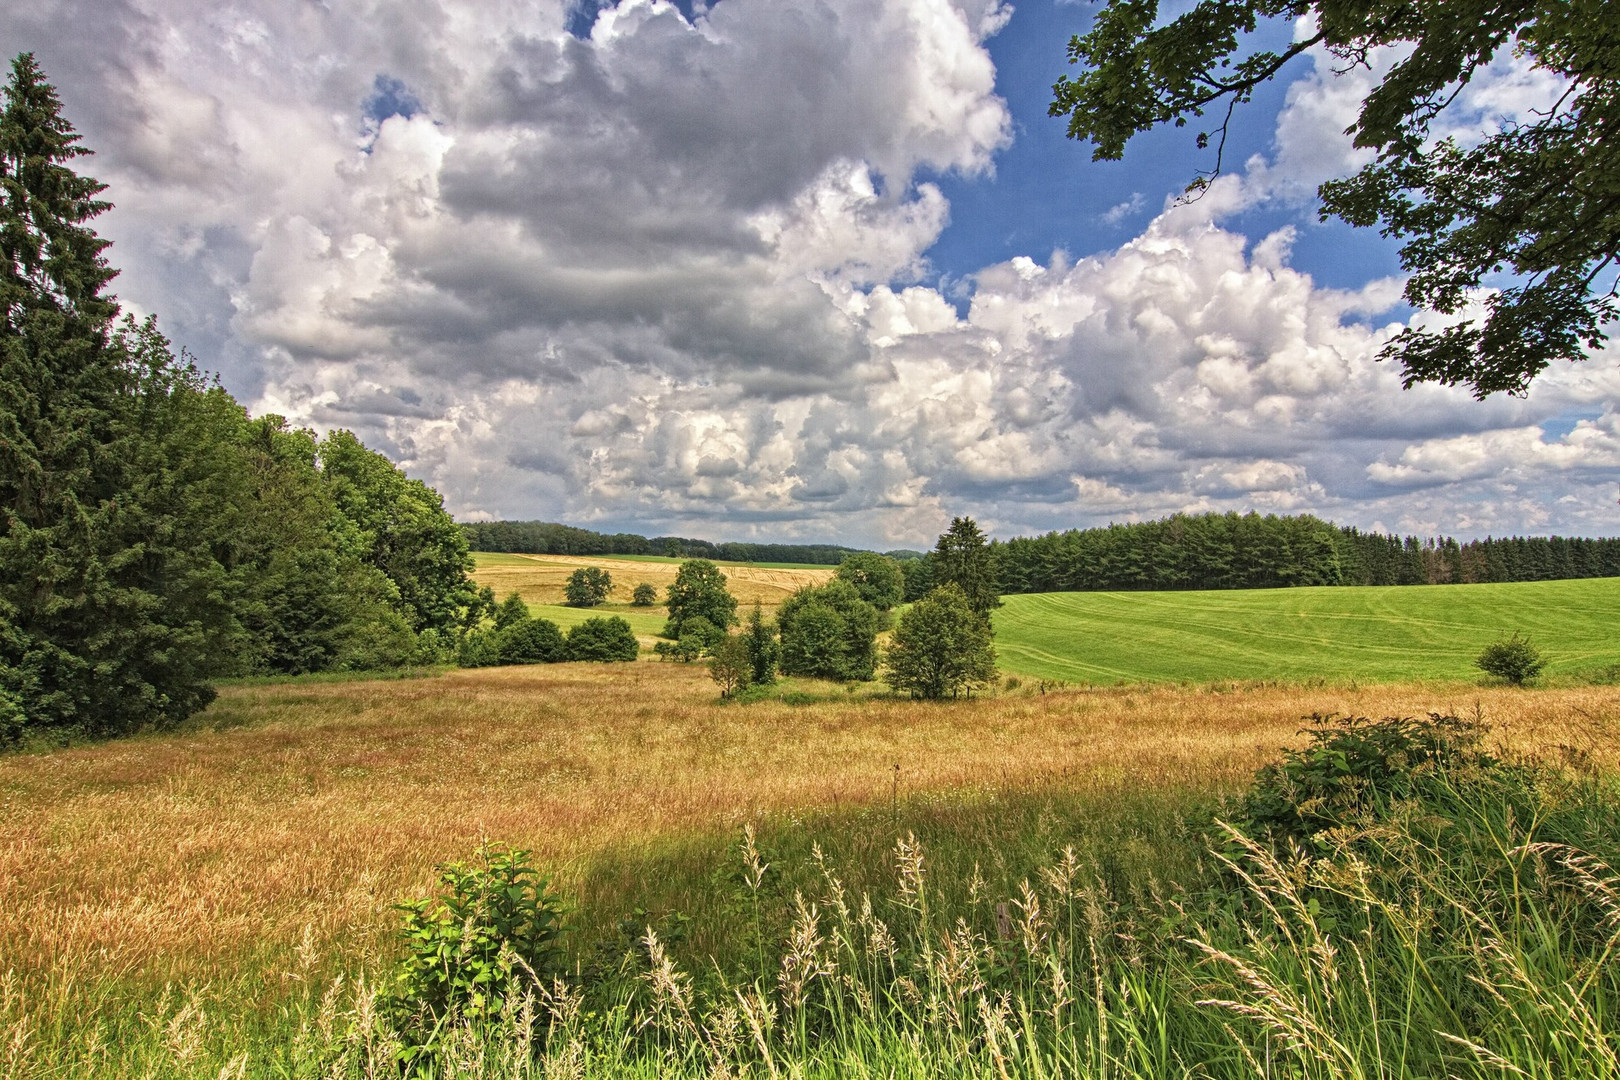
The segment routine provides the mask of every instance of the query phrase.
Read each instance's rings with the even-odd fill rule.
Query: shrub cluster
[[[457,654],[457,662],[464,667],[584,661],[634,661],[639,653],[639,644],[629,623],[620,616],[594,617],[586,619],[564,634],[554,622],[531,615],[525,602],[515,591],[498,605],[491,624],[474,629],[462,638]]]

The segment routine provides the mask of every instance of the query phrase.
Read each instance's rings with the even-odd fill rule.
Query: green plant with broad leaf
[[[492,1022],[507,1016],[527,997],[533,998],[560,969],[562,924],[560,901],[530,862],[531,852],[502,845],[484,845],[473,863],[448,863],[437,868],[442,890],[437,896],[396,905],[405,914],[401,934],[405,949],[394,979],[392,1000],[406,1048],[401,1052],[408,1062],[437,1044],[440,1033],[457,1024]]]

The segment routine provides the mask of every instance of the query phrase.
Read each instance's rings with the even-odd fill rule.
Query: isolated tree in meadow
[[[1196,134],[1199,149],[1215,144],[1213,170],[1194,179],[1189,191],[1201,191],[1219,169],[1233,111],[1296,57],[1321,46],[1345,69],[1370,69],[1377,57],[1398,56],[1365,99],[1349,131],[1355,146],[1376,154],[1358,173],[1322,184],[1320,216],[1372,227],[1400,241],[1407,303],[1445,317],[1406,328],[1387,343],[1379,357],[1401,361],[1406,387],[1421,382],[1468,385],[1480,399],[1497,390],[1520,395],[1552,360],[1581,360],[1602,346],[1617,314],[1616,277],[1620,248],[1620,145],[1615,120],[1620,103],[1620,40],[1613,6],[1598,0],[1504,4],[1475,0],[1205,0],[1163,24],[1155,0],[1106,0],[1086,34],[1071,38],[1067,55],[1082,73],[1056,81],[1050,114],[1069,117],[1068,136],[1092,142],[1094,159],[1120,159],[1131,137],[1167,123],[1180,127],[1212,110],[1220,122]],[[1550,106],[1476,137],[1443,135],[1460,120],[1453,105],[1465,85],[1494,60],[1513,54],[1554,81],[1560,94]],[[1253,46],[1255,32],[1290,36],[1281,52]],[[1456,319],[1482,300],[1483,316]]]
[[[633,605],[639,607],[649,607],[657,604],[657,588],[650,583],[642,582],[635,586],[632,596]]]
[[[954,518],[949,529],[939,537],[932,559],[932,587],[954,584],[963,592],[972,608],[987,619],[990,611],[1002,604],[998,595],[994,557],[985,537],[971,517]]]
[[[576,607],[594,607],[606,602],[611,592],[612,582],[609,572],[595,567],[578,568],[570,575],[565,586],[565,597],[568,605]]]
[[[1545,667],[1546,661],[1539,649],[1527,638],[1516,632],[1511,637],[1499,639],[1487,646],[1476,659],[1475,666],[1489,674],[1503,679],[1514,685],[1521,685],[1536,678]]]
[[[880,611],[888,611],[903,601],[905,590],[905,579],[899,564],[887,556],[872,552],[858,552],[848,556],[838,566],[834,576],[851,584],[864,599]]]
[[[714,647],[708,666],[710,676],[720,687],[722,697],[729,697],[748,686],[752,681],[753,666],[748,643],[739,635],[729,635]]]
[[[699,559],[684,561],[678,570],[675,582],[666,589],[667,622],[662,635],[667,638],[678,639],[683,636],[682,626],[690,619],[701,616],[721,632],[736,624],[736,599],[726,589],[727,578],[713,562]]]
[[[824,586],[802,588],[787,598],[778,611],[782,671],[788,674],[835,679],[842,681],[872,679],[876,665],[875,639],[883,618],[848,582],[835,579]]]
[[[997,673],[989,623],[969,602],[965,593],[953,583],[932,591],[902,613],[884,655],[884,681],[897,690],[906,691],[919,698],[934,699],[966,693],[993,681]]]

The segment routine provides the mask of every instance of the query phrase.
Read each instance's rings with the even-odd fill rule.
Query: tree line
[[[1449,537],[1425,539],[1343,528],[1310,515],[1290,516],[1210,513],[1060,532],[990,544],[998,590],[1004,594],[1055,591],[1229,589],[1323,585],[1390,585],[1501,582],[1620,576],[1620,539],[1545,537],[1490,538],[1461,543]],[[919,566],[914,573],[925,577],[927,566]]]
[[[679,558],[745,562],[791,562],[835,566],[860,549],[832,544],[797,545],[742,542],[715,542],[692,538],[669,536],[646,537],[635,533],[602,533],[582,528],[543,521],[464,522],[461,526],[470,550],[488,552],[563,555],[659,555]]]
[[[209,703],[215,677],[377,668],[450,659],[464,636],[493,613],[492,596],[471,584],[467,543],[434,491],[343,430],[321,437],[273,415],[254,417],[184,353],[177,357],[155,321],[125,318],[107,287],[116,275],[90,222],[108,208],[102,184],[70,168],[86,151],[31,55],[14,60],[0,115],[0,744],[34,733],[105,735],[171,725]]]

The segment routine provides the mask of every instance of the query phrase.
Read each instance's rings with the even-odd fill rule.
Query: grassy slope
[[[1571,674],[1620,664],[1620,578],[1510,584],[1180,592],[1062,593],[1009,596],[995,616],[997,650],[1002,669],[1036,677],[1081,682],[1112,682],[1117,680],[1344,679],[1376,681],[1477,678],[1472,659],[1494,638],[1517,630],[1526,634],[1549,656],[1549,675]]]

